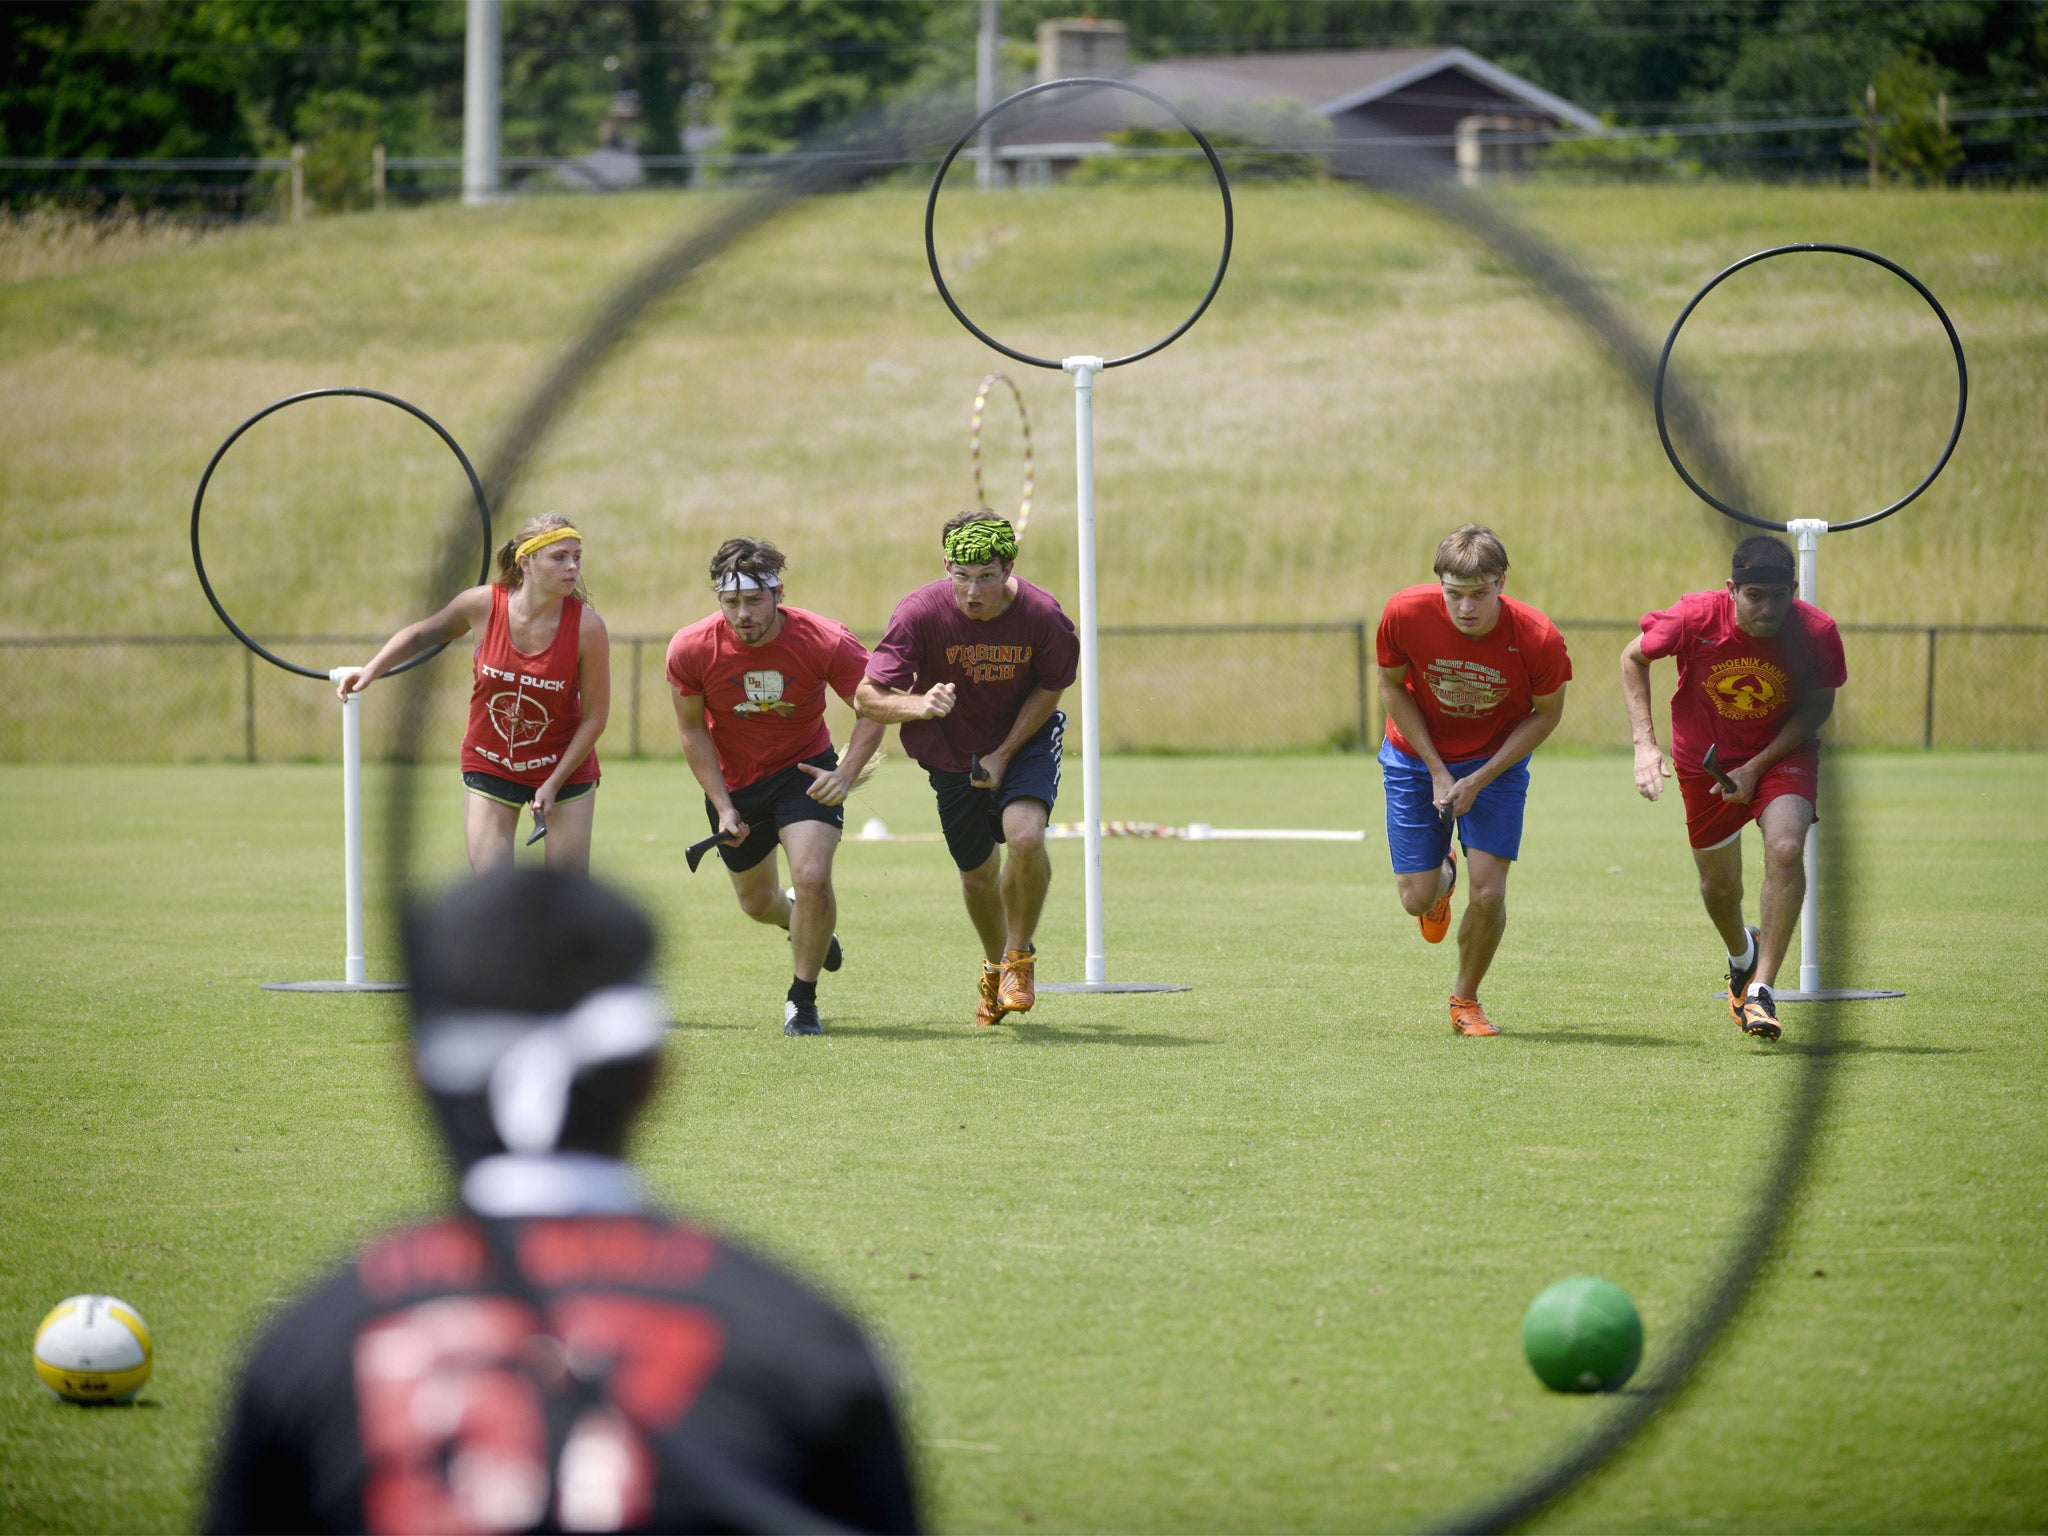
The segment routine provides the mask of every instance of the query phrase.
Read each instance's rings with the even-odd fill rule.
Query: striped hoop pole
[[[1034,496],[1035,462],[1028,408],[1017,385],[1002,371],[993,371],[982,380],[974,399],[970,428],[970,462],[977,507],[993,510],[984,486],[981,457],[981,437],[986,405],[998,381],[1007,387],[1017,409],[1022,443],[1023,469],[1022,489],[1019,510],[1011,520],[1015,532],[1021,538],[1028,524]]]

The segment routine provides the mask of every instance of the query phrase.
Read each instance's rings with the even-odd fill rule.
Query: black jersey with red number
[[[496,1285],[481,1231],[467,1216],[407,1229],[381,1240],[292,1306],[267,1330],[247,1359],[226,1425],[206,1524],[210,1531],[510,1531],[565,1528],[682,1531],[732,1529],[735,1522],[696,1482],[674,1471],[694,1459],[860,1531],[914,1530],[917,1516],[891,1394],[869,1346],[848,1318],[786,1274],[693,1226],[639,1214],[528,1218],[512,1225],[521,1271],[547,1304],[546,1332],[573,1360],[604,1361],[601,1406],[586,1409],[562,1438],[557,1477],[548,1477],[548,1394],[531,1362],[543,1328],[526,1304]],[[689,1449],[663,1457],[664,1436]]]

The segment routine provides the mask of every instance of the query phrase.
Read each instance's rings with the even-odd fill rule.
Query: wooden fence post
[[[1866,86],[1866,136],[1868,179],[1869,190],[1877,191],[1879,183],[1877,125],[1877,94],[1874,82]]]
[[[304,172],[306,156],[306,146],[302,143],[294,143],[291,153],[290,186],[291,223],[297,224],[303,220],[305,203],[305,181]]]
[[[372,190],[374,211],[382,213],[386,206],[386,148],[381,139],[372,146]]]

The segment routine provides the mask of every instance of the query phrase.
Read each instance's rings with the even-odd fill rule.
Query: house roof
[[[1475,111],[1501,110],[1501,96],[1534,112],[1589,131],[1602,126],[1592,113],[1461,47],[1413,48],[1280,52],[1233,56],[1192,56],[1152,62],[1128,71],[1123,78],[1169,100],[1229,107],[1292,98],[1320,116],[1331,117],[1365,107],[1446,74],[1452,77],[1428,94],[1433,105],[1468,106]],[[1007,145],[1099,143],[1128,124],[1137,102],[1125,92],[1075,90],[1042,98],[1043,106],[1001,137]],[[1456,81],[1458,73],[1485,88],[1489,94],[1460,95]]]

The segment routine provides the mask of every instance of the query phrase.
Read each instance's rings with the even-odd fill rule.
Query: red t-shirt
[[[538,789],[555,770],[582,720],[578,665],[582,599],[565,596],[555,640],[535,656],[517,650],[510,639],[508,617],[509,589],[492,584],[491,615],[475,650],[469,720],[460,755],[463,772],[479,771]],[[566,784],[594,782],[601,776],[594,748],[569,774]]]
[[[1709,744],[1718,745],[1723,768],[1738,765],[1768,746],[1784,725],[1784,716],[1815,687],[1839,688],[1847,678],[1840,633],[1830,616],[1799,599],[1777,635],[1759,640],[1737,627],[1733,598],[1724,590],[1685,595],[1673,607],[1643,615],[1640,651],[1646,659],[1674,656],[1680,669],[1671,707],[1674,766],[1683,772],[1702,773],[1701,761]]]
[[[868,666],[867,676],[880,687],[921,693],[942,682],[957,685],[953,712],[939,719],[904,722],[898,731],[905,752],[930,771],[968,772],[973,758],[1000,745],[1013,727],[1025,700],[1034,689],[1062,690],[1074,683],[1080,650],[1074,626],[1051,595],[1018,577],[1016,598],[993,620],[969,619],[956,605],[950,580],[935,581],[901,599]]]
[[[1489,758],[1533,709],[1532,698],[1554,693],[1573,677],[1563,638],[1548,618],[1535,608],[1503,595],[1499,620],[1486,636],[1467,637],[1451,623],[1440,583],[1403,588],[1386,604],[1377,632],[1378,663],[1384,668],[1408,667],[1405,688],[1418,703],[1438,755],[1447,763]],[[1421,756],[1389,718],[1386,730],[1392,745],[1412,756]]]
[[[773,639],[757,647],[740,641],[720,612],[678,631],[668,647],[666,674],[677,694],[705,698],[705,715],[727,789],[740,789],[825,751],[832,744],[824,716],[827,686],[850,702],[868,664],[868,652],[844,625],[802,609],[783,606],[781,628]]]

